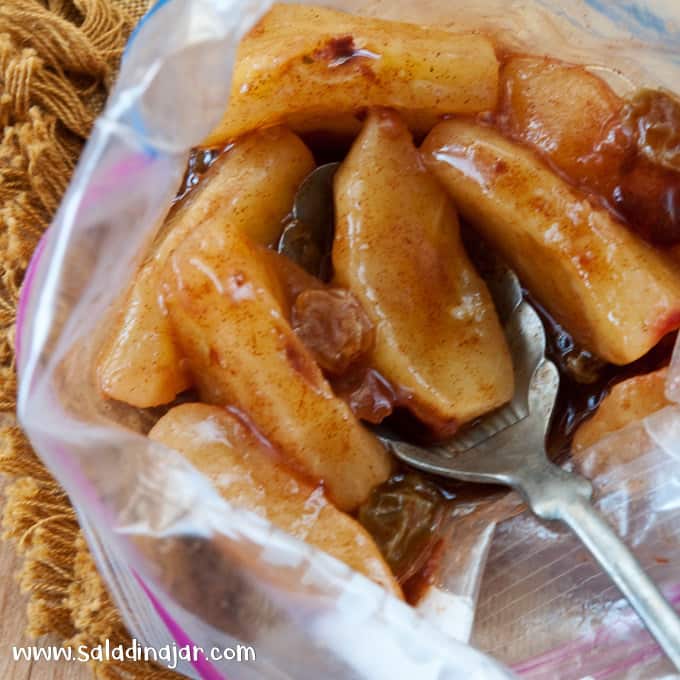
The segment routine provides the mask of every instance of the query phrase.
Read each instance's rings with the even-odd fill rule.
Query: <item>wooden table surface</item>
[[[15,577],[20,564],[12,545],[0,540],[0,613],[0,680],[93,680],[93,674],[88,665],[80,662],[50,661],[42,660],[30,662],[25,660],[14,662],[12,654],[12,646],[60,645],[59,638],[48,636],[33,640],[25,635],[27,597],[19,592],[19,587]]]

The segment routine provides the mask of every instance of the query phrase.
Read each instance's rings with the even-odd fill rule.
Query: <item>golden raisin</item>
[[[373,327],[357,298],[347,289],[313,289],[304,291],[296,298],[292,312],[292,325],[296,333],[311,352],[320,366],[330,374],[339,375],[343,373],[353,364],[360,360],[372,348],[374,337]]]

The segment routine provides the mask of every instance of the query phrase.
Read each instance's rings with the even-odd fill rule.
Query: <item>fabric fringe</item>
[[[89,132],[114,79],[125,42],[133,26],[147,8],[147,0],[2,0],[0,7],[0,225],[0,413],[0,422],[11,422],[16,403],[14,330],[20,285],[32,253],[57,208]],[[21,589],[29,595],[27,633],[32,636],[56,634],[68,645],[127,644],[132,642],[95,566],[66,494],[49,474],[18,427],[12,424],[0,429],[0,472],[13,480],[7,487],[2,523],[4,540],[12,540],[24,560],[18,578]],[[146,662],[92,662],[95,676],[108,680],[169,680],[179,675]]]

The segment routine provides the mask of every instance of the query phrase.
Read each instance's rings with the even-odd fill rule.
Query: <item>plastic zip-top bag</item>
[[[115,88],[92,134],[56,218],[40,244],[26,275],[17,318],[16,344],[20,384],[18,415],[36,450],[70,496],[98,566],[132,635],[145,647],[193,644],[207,650],[249,645],[256,649],[256,662],[239,664],[201,652],[194,660],[179,659],[177,670],[193,678],[492,678],[511,677],[512,672],[466,644],[490,544],[492,561],[484,580],[474,642],[530,677],[615,677],[621,667],[599,676],[603,642],[637,640],[627,668],[650,662],[649,643],[604,577],[588,562],[582,580],[566,581],[580,552],[558,532],[524,515],[503,523],[492,544],[496,522],[517,512],[515,497],[459,505],[443,529],[450,537],[442,563],[418,609],[411,608],[338,560],[224,500],[213,485],[181,455],[145,436],[160,414],[105,399],[98,389],[94,368],[111,316],[163,223],[184,176],[190,151],[219,123],[227,104],[237,43],[269,6],[255,0],[160,0],[130,39]],[[673,87],[680,74],[680,51],[674,51],[678,12],[668,3],[573,2],[567,11],[559,2],[444,2],[415,0],[338,3],[337,8],[423,24],[491,32],[502,45],[593,65],[620,90],[642,85]],[[675,405],[637,426],[647,428],[652,443],[623,465],[612,459],[590,471],[601,489],[601,505],[614,493],[615,517],[634,517],[637,521],[616,526],[646,564],[657,555],[662,534],[666,538],[680,491],[676,483]],[[668,549],[653,575],[670,590],[680,579]],[[559,630],[543,627],[570,614]],[[527,582],[533,599],[524,597]],[[565,587],[552,591],[556,579]]]

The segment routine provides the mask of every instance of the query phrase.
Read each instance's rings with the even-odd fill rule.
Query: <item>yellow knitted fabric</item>
[[[147,9],[148,0],[0,0],[0,425],[0,471],[14,480],[7,487],[3,519],[4,537],[13,540],[23,559],[19,586],[29,594],[28,632],[32,637],[54,632],[68,644],[129,643],[129,636],[96,570],[67,497],[36,456],[14,420],[16,385],[14,358],[14,322],[20,286],[31,254],[58,206],[83,145],[113,81],[124,44],[134,24]],[[175,673],[144,663],[110,661],[92,665],[96,676],[113,680],[178,678]]]

